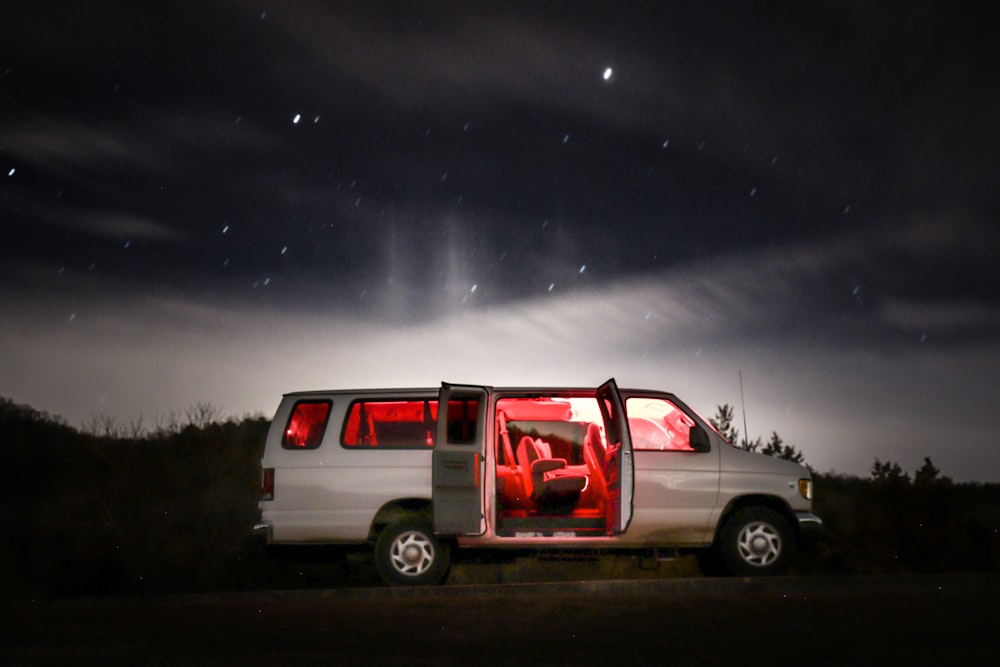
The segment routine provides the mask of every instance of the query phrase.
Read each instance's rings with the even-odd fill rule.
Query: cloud
[[[164,223],[137,216],[131,216],[116,212],[104,213],[93,212],[89,213],[67,214],[66,221],[93,235],[115,240],[165,242],[178,242],[185,239],[186,235],[175,227]]]
[[[975,427],[997,369],[983,369],[983,359],[1000,359],[995,338],[948,349],[912,341],[907,347],[861,349],[848,339],[804,340],[781,314],[791,302],[808,304],[808,284],[822,254],[809,248],[775,249],[738,263],[723,257],[654,275],[553,292],[496,305],[453,309],[409,324],[337,309],[323,313],[290,305],[228,305],[191,298],[132,297],[89,304],[69,320],[69,305],[56,299],[13,309],[21,315],[0,335],[0,393],[62,415],[77,425],[100,411],[127,420],[181,411],[198,401],[210,401],[228,414],[271,413],[284,391],[359,386],[436,386],[441,380],[499,385],[595,385],[614,375],[622,385],[673,390],[707,417],[721,404],[742,405],[737,376],[743,374],[751,437],[775,430],[820,469],[866,474],[873,458],[898,460],[909,469],[930,455],[947,475],[982,480],[983,455],[974,445],[987,435]],[[942,448],[941,444],[960,431],[960,440]],[[801,317],[820,317],[818,312],[802,310]]]
[[[889,325],[925,338],[929,335],[951,336],[1000,331],[1000,309],[997,305],[972,302],[933,300],[912,301],[902,300],[885,304],[880,310],[881,318]]]
[[[48,196],[34,196],[25,190],[11,189],[7,194],[6,202],[19,218],[29,220],[36,235],[34,239],[47,238],[43,230],[49,227],[57,227],[76,234],[70,237],[79,246],[84,240],[96,239],[113,241],[118,248],[124,243],[144,242],[154,244],[177,244],[190,240],[188,233],[176,225],[141,214],[129,212],[130,206],[114,207],[110,201],[107,208],[83,205],[56,191]],[[44,243],[30,243],[31,235],[23,235],[28,246],[18,243],[9,244],[4,250],[11,262],[25,262],[30,254],[52,254],[53,247]],[[48,263],[62,263],[59,259],[50,258]],[[13,234],[23,233],[23,230],[12,230]]]
[[[176,110],[153,109],[126,102],[116,108],[113,118],[72,118],[48,114],[35,114],[7,127],[4,138],[4,151],[15,159],[52,175],[68,178],[78,177],[85,182],[103,173],[134,170],[161,176],[166,172],[183,172],[178,162],[191,154],[206,153],[219,159],[218,151],[223,150],[228,158],[247,153],[279,150],[282,145],[252,122],[240,123],[232,113],[202,108],[196,116]]]
[[[407,116],[450,121],[472,118],[482,125],[519,116],[538,124],[585,126],[617,138],[644,139],[651,148],[671,139],[673,149],[707,156],[781,187],[797,187],[843,204],[868,198],[872,181],[904,202],[940,183],[941,146],[965,145],[968,140],[952,132],[951,110],[930,94],[957,72],[981,68],[973,58],[933,52],[941,19],[910,11],[904,26],[889,17],[844,7],[797,10],[779,17],[758,16],[751,10],[722,15],[715,11],[677,8],[568,12],[552,7],[528,6],[492,11],[479,5],[456,4],[402,9],[390,16],[358,6],[290,6],[267,14],[268,37],[280,43],[267,67],[270,78],[290,95],[312,89],[315,78],[332,82],[323,92],[327,103],[346,109],[344,90],[358,91],[353,100],[365,108],[381,106]],[[987,132],[986,107],[968,91],[956,90],[944,100],[962,96],[964,117]],[[912,62],[895,54],[896,40],[918,56]],[[614,82],[603,81],[603,70],[613,64]],[[885,98],[872,103],[869,92],[883,89]],[[898,155],[908,158],[899,167],[892,158]]]
[[[149,166],[150,157],[157,154],[148,143],[144,134],[125,131],[110,124],[98,124],[59,117],[34,116],[30,121],[8,128],[5,138],[5,150],[20,161],[58,173],[70,173],[83,167],[116,164]]]

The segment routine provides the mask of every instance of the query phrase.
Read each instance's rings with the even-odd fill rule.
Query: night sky
[[[874,459],[898,461],[911,474],[927,457],[955,480],[1000,481],[997,435],[1000,363],[999,195],[1000,93],[994,24],[983,7],[947,2],[608,3],[163,2],[113,2],[4,2],[0,8],[0,395],[61,416],[78,427],[97,414],[146,423],[205,401],[227,415],[272,414],[283,392],[319,388],[438,385],[441,381],[507,385],[618,385],[673,390],[707,418],[723,402],[744,409],[751,438],[776,431],[817,469],[867,476]]]

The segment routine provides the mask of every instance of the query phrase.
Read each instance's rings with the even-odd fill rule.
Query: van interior
[[[541,397],[499,398],[495,412],[497,531],[500,536],[597,536],[609,534],[619,505],[618,452],[619,443],[608,443],[596,397],[553,398]]]

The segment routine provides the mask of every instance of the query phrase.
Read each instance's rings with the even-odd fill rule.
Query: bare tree
[[[181,416],[175,411],[172,410],[168,413],[155,413],[152,419],[153,425],[153,435],[160,438],[179,433],[182,429]]]
[[[200,401],[187,409],[185,414],[190,425],[203,429],[210,425],[219,421],[221,417],[221,411],[215,406],[208,402]]]

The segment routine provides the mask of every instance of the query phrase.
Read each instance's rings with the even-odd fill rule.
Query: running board
[[[498,528],[498,535],[508,537],[590,537],[605,535],[605,520],[601,518],[579,517],[514,517],[502,519]]]
[[[673,561],[681,557],[680,551],[675,548],[662,548],[654,547],[644,552],[640,552],[635,556],[634,565],[638,570],[657,570],[660,562]]]

